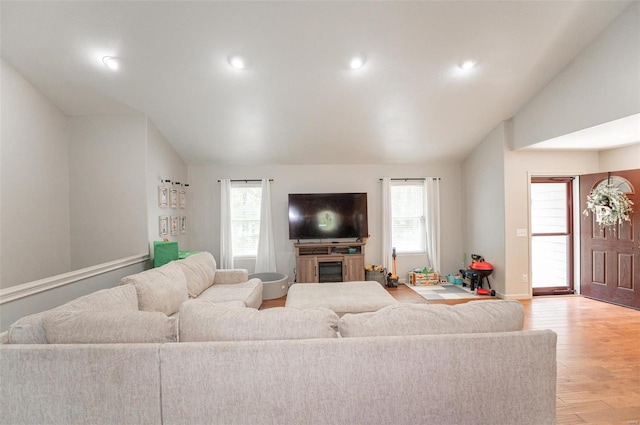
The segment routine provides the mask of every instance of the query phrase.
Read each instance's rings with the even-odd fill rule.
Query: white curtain
[[[221,200],[220,223],[220,268],[225,269],[230,269],[234,268],[233,257],[232,234],[231,223],[231,179],[221,179]]]
[[[425,202],[426,236],[426,246],[428,259],[433,270],[437,272],[441,272],[440,265],[440,201],[440,178],[426,178],[424,182]]]
[[[270,183],[269,179],[262,179],[261,188],[261,202],[260,225],[260,229],[255,268],[255,273],[268,272],[276,272],[275,243],[274,241],[271,206],[271,196]]]
[[[392,257],[392,248],[391,206],[391,178],[383,178],[382,182],[381,201],[382,199],[381,212],[382,224],[381,251],[382,265],[389,273],[392,269],[393,262]]]

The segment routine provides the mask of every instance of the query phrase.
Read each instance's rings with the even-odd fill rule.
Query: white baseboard
[[[496,296],[502,299],[509,300],[516,300],[531,299],[532,297],[529,293],[525,294],[515,294],[505,295],[501,293],[496,292]]]

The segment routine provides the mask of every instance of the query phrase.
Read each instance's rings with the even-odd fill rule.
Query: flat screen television
[[[312,239],[325,239],[362,238],[368,236],[367,193],[316,193],[314,194],[289,194],[288,200],[289,228],[289,239],[297,240]]]

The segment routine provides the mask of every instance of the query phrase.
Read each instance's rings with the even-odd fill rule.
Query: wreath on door
[[[612,227],[614,231],[617,225],[625,221],[630,221],[630,216],[633,212],[632,208],[633,202],[627,197],[626,193],[611,184],[610,176],[606,184],[597,185],[586,198],[586,208],[582,213],[588,217],[590,213],[594,214],[597,223],[602,227]]]

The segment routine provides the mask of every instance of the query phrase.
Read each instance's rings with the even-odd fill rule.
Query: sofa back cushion
[[[208,252],[201,252],[190,256],[182,260],[176,261],[175,264],[182,270],[185,275],[187,283],[189,297],[194,298],[200,295],[206,289],[213,285],[216,272],[216,263],[214,257]]]
[[[238,308],[202,300],[191,300],[184,303],[180,312],[179,329],[179,342],[208,341],[280,340],[290,339],[333,338],[337,337],[336,329],[338,320],[338,316],[332,311],[324,308],[299,310],[280,307],[263,310],[258,310],[251,308]]]
[[[487,300],[470,302],[456,305],[414,304],[402,304],[386,307],[376,312],[355,314],[346,314],[339,319],[338,328],[342,337],[445,334],[501,332],[516,331],[522,330],[524,321],[524,310],[521,304],[516,301],[505,300],[491,301]]]
[[[164,313],[169,316],[179,311],[182,303],[188,299],[188,293],[186,279],[185,275],[180,267],[175,264],[175,262],[171,262],[161,267],[149,270],[122,278],[122,284],[130,284],[134,286],[137,292],[138,304],[139,310],[148,311],[156,311]]]
[[[138,311],[138,299],[136,289],[131,285],[122,285],[117,287],[100,290],[90,294],[77,298],[49,311],[70,311],[93,310]],[[42,318],[45,312],[23,317],[10,326],[9,333],[9,343],[14,344],[46,344],[47,342],[45,331],[42,325]]]
[[[177,341],[177,319],[168,317],[160,312],[136,311],[62,311],[48,312],[44,314],[42,321],[48,343],[53,344],[97,344],[120,343],[160,343]]]
[[[217,264],[215,259],[211,253],[206,251],[198,253],[189,256],[180,262],[200,265],[205,271],[207,271],[210,282],[213,283],[214,276],[217,269]]]

